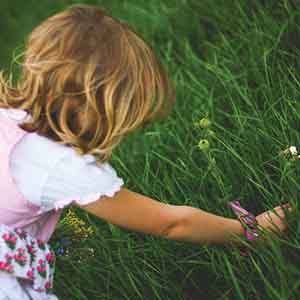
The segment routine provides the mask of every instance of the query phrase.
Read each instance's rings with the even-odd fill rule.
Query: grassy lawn
[[[296,0],[260,1],[235,0],[231,1],[211,0],[120,0],[86,1],[80,3],[98,4],[108,9],[115,16],[130,23],[152,44],[169,71],[177,89],[177,100],[172,116],[131,135],[117,148],[111,163],[125,182],[126,187],[166,203],[198,207],[220,215],[235,218],[227,203],[239,197],[243,206],[256,214],[288,201],[296,207],[299,199],[300,183],[300,163],[282,158],[278,153],[292,144],[300,147],[300,83],[299,70],[300,30],[300,10]],[[205,299],[234,300],[300,300],[300,247],[297,220],[299,213],[291,214],[288,239],[277,239],[258,246],[254,249],[252,258],[239,257],[238,251],[219,246],[205,246],[166,240],[125,230],[88,215],[76,208],[66,209],[50,244],[61,238],[73,236],[73,246],[67,254],[56,257],[55,292],[62,300],[130,299],[195,300]],[[64,0],[45,0],[39,1],[1,0],[0,34],[0,62],[3,69],[17,71],[17,63],[11,64],[13,51],[17,57],[27,34],[43,19],[78,1]],[[209,129],[201,129],[196,123],[204,117],[212,121]],[[206,152],[198,148],[199,139],[208,139],[210,147]]]

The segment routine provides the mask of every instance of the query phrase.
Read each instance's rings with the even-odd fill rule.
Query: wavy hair
[[[61,12],[47,19],[32,31],[26,43],[20,77],[16,84],[12,84],[12,77],[6,79],[2,71],[0,75],[0,107],[23,109],[31,115],[32,120],[18,125],[24,130],[30,132],[34,131],[59,143],[73,147],[78,154],[93,154],[99,162],[107,161],[110,157],[113,149],[118,145],[123,137],[135,129],[155,119],[169,114],[175,100],[175,92],[163,66],[156,57],[152,48],[127,24],[115,19],[98,7],[89,5],[74,5]]]

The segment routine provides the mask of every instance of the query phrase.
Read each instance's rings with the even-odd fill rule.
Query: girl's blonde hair
[[[113,18],[96,6],[84,5],[73,5],[64,11],[49,18],[32,31],[27,42],[20,80],[13,88],[12,78],[6,80],[1,71],[0,76],[0,107],[24,109],[32,116],[32,121],[19,125],[23,129],[30,132],[35,131],[60,143],[73,147],[78,154],[93,154],[100,163],[109,159],[112,151],[126,134],[152,120],[157,116],[165,116],[169,114],[175,99],[174,90],[163,67],[159,62],[150,46],[132,29],[124,23]]]

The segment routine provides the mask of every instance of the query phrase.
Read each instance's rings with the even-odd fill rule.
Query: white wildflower
[[[292,155],[297,155],[298,153],[297,148],[295,146],[291,146],[290,148],[289,146],[289,153]]]

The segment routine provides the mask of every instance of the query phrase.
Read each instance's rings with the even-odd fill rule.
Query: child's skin
[[[233,235],[243,236],[244,230],[240,222],[236,219],[226,218],[209,213],[197,208],[184,205],[175,205],[165,204],[135,192],[123,188],[113,197],[102,197],[97,201],[85,206],[79,206],[88,212],[93,214],[102,219],[125,228],[162,237],[167,239],[181,241],[189,242],[197,244],[207,244],[211,243],[216,244],[232,245],[234,244],[238,246],[240,242]],[[276,213],[271,211],[267,211],[257,216],[258,224],[263,228],[269,231],[274,231],[281,234],[285,232],[287,227],[284,221],[284,211],[279,205],[275,209]],[[290,204],[285,204],[290,212]]]

